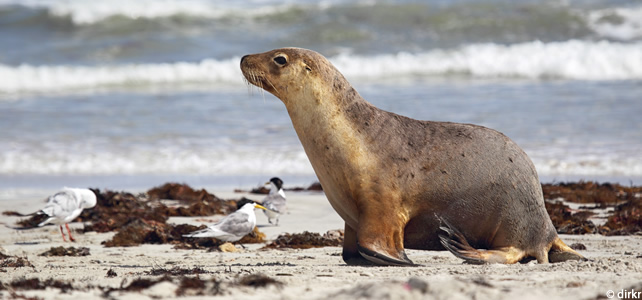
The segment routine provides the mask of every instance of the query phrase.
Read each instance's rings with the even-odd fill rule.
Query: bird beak
[[[266,208],[261,205],[257,204],[255,204],[254,207],[257,208],[265,210],[268,210]]]
[[[269,181],[267,182],[266,183],[265,181],[264,186],[270,185],[271,182]]]

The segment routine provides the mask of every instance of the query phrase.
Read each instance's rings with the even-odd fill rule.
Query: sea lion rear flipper
[[[497,263],[504,263],[508,264],[518,262],[527,255],[523,250],[513,247],[505,247],[497,249],[485,250],[476,249],[468,243],[464,235],[444,219],[438,218],[442,225],[438,228],[447,233],[447,236],[439,235],[441,243],[445,248],[457,257],[464,260],[468,263],[474,264]]]
[[[556,237],[552,244],[551,248],[548,254],[549,262],[554,263],[561,262],[569,260],[578,260],[585,261],[589,259],[587,259],[565,244],[559,237]]]

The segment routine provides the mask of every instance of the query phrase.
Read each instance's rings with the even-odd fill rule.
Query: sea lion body
[[[533,164],[521,148],[504,135],[494,130],[475,125],[445,122],[420,121],[378,109],[363,99],[336,68],[320,54],[310,50],[295,48],[283,48],[264,53],[246,56],[241,61],[241,68],[247,80],[280,98],[285,105],[300,140],[330,203],[345,222],[344,260],[349,264],[375,263],[389,265],[412,265],[403,248],[434,250],[448,249],[458,257],[474,262],[490,262],[513,263],[530,256],[544,263],[549,261],[549,251],[572,254],[570,258],[582,258],[560,240],[545,209],[541,186]]]

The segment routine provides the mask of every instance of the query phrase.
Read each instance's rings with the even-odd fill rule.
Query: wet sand
[[[49,287],[41,290],[10,288],[0,289],[3,298],[24,296],[45,299],[114,299],[205,298],[215,296],[219,299],[495,299],[586,299],[605,298],[610,289],[616,295],[621,292],[642,291],[642,236],[607,237],[599,235],[561,235],[566,244],[582,243],[587,249],[579,251],[592,261],[541,265],[534,262],[512,265],[468,265],[447,252],[406,250],[408,255],[419,267],[349,267],[341,260],[341,247],[328,247],[307,249],[263,250],[264,244],[248,244],[238,252],[209,252],[205,250],[178,250],[167,244],[106,248],[100,243],[111,238],[115,233],[75,232],[76,243],[63,243],[57,225],[20,231],[0,226],[0,252],[6,255],[26,258],[33,267],[0,267],[0,281],[6,288],[12,282],[36,278],[43,282],[51,279],[70,284],[71,288]],[[269,225],[265,216],[257,210],[258,228],[271,241],[283,233],[299,233],[306,231],[322,233],[343,228],[343,222],[330,206],[323,193],[291,192],[288,196],[289,213],[282,216],[278,227]],[[0,193],[0,211],[13,210],[25,213],[38,208],[45,195],[33,193]],[[39,256],[44,252],[58,246],[88,248],[90,255],[76,257],[66,256],[56,257]],[[199,225],[217,220],[222,216],[205,217],[173,217],[167,223]],[[263,196],[222,191],[213,193],[222,199],[238,199],[242,197],[258,200]],[[0,222],[12,226],[20,218],[1,215]],[[83,223],[71,223],[71,229],[83,229]],[[149,278],[142,289],[131,288]],[[182,275],[168,274],[173,270]]]

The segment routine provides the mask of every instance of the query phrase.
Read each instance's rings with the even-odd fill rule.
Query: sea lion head
[[[327,99],[327,93],[332,91],[338,86],[345,86],[345,83],[337,85],[335,81],[346,82],[344,78],[326,58],[315,51],[299,48],[282,48],[262,53],[243,56],[241,60],[241,71],[248,82],[265,90],[282,100],[287,106],[294,101],[300,101],[300,99]]]

